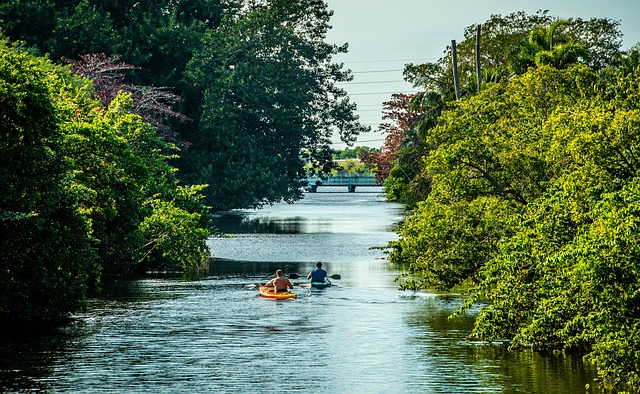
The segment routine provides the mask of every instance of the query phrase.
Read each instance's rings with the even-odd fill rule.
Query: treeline
[[[103,55],[133,67],[125,76],[130,85],[168,89],[181,99],[169,108],[185,118],[170,116],[165,122],[164,135],[184,148],[175,164],[179,169],[178,176],[185,184],[209,184],[203,192],[207,203],[215,210],[256,207],[283,200],[291,202],[300,198],[306,175],[304,169],[306,161],[312,163],[314,173],[329,173],[332,169],[331,135],[337,131],[345,142],[352,143],[363,128],[354,114],[355,106],[336,83],[351,80],[350,73],[331,61],[334,55],[346,51],[346,44],[341,46],[325,43],[331,14],[323,0],[226,0],[178,1],[88,0],[54,1],[16,0],[0,4],[0,19],[5,34],[13,40],[21,40],[34,50],[47,55],[55,62],[65,59],[78,62],[80,55]],[[97,74],[108,72],[109,67],[102,67]]]
[[[375,173],[369,164],[361,161],[361,158],[365,157],[379,151],[379,149],[362,146],[358,146],[353,148],[347,148],[335,151],[333,156],[336,166],[329,175],[346,174],[361,174],[374,175]]]
[[[476,26],[469,27],[457,49],[463,97],[455,99],[450,48],[438,63],[407,66],[405,76],[423,91],[413,96],[395,95],[386,108],[394,120],[380,154],[367,158],[385,172],[388,197],[408,204],[414,211],[399,227],[400,240],[390,243],[390,260],[408,268],[402,287],[450,289],[468,285],[471,294],[461,311],[479,301],[489,303],[481,308],[471,337],[482,341],[508,341],[511,348],[580,353],[596,366],[601,384],[610,389],[635,392],[640,388],[640,234],[640,137],[640,57],[637,48],[622,52],[618,23],[607,19],[557,19],[542,11],[535,15],[515,14],[493,17],[481,26],[482,85],[478,92],[475,62]]]
[[[337,150],[333,155],[333,159],[335,160],[356,159],[360,159],[370,154],[375,153],[381,150],[377,148],[372,148],[364,146],[357,146],[353,148],[346,148],[341,150]]]
[[[55,318],[82,307],[88,289],[99,288],[101,281],[150,268],[192,268],[211,255],[205,242],[210,233],[209,210],[256,207],[282,200],[297,201],[306,178],[305,163],[310,163],[313,174],[327,174],[335,168],[330,147],[334,130],[349,144],[364,127],[358,123],[354,105],[336,84],[352,77],[330,59],[347,47],[324,43],[331,13],[322,0],[207,1],[49,0],[0,2],[0,189],[3,195],[0,206],[0,321]]]

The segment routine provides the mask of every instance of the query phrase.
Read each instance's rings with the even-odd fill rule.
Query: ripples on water
[[[584,385],[594,377],[580,362],[567,358],[544,357],[527,353],[508,353],[503,347],[465,342],[477,310],[450,321],[447,317],[461,305],[461,297],[397,291],[392,279],[399,273],[390,267],[379,250],[370,250],[368,246],[382,245],[395,237],[388,228],[401,215],[396,206],[382,205],[378,197],[354,196],[366,200],[357,204],[343,196],[316,196],[303,204],[244,213],[226,231],[235,233],[236,237],[211,240],[217,256],[210,276],[193,282],[179,278],[160,278],[116,283],[106,288],[101,297],[90,300],[88,313],[76,315],[70,324],[49,332],[35,331],[5,335],[0,342],[0,391],[93,392],[134,392],[141,393],[210,392],[241,393],[248,392],[419,393],[585,393]],[[267,281],[277,267],[303,276],[317,260],[325,261],[330,272],[343,276],[327,289],[296,288],[297,300],[275,301],[260,298],[254,284]],[[272,233],[260,234],[267,227]]]
[[[581,393],[588,375],[581,366],[569,361],[508,353],[500,346],[479,346],[464,341],[474,320],[471,314],[449,322],[447,316],[461,303],[458,297],[399,292],[392,288],[367,288],[349,282],[327,289],[296,288],[300,298],[292,301],[276,301],[259,298],[256,289],[248,284],[264,279],[247,277],[190,282],[178,280],[146,280],[135,282],[133,291],[123,283],[106,298],[92,300],[90,313],[78,315],[74,323],[19,351],[28,358],[13,374],[29,378],[10,381],[11,373],[2,372],[4,389],[40,388],[46,391],[161,392],[244,392],[260,390],[294,392],[381,393]],[[2,355],[15,360],[15,354],[6,354]]]

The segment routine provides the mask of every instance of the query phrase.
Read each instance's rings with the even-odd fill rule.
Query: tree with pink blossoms
[[[80,60],[63,59],[72,66],[74,72],[93,81],[95,94],[106,109],[120,91],[130,94],[133,100],[132,112],[141,116],[143,120],[156,128],[159,136],[166,141],[182,146],[188,146],[187,142],[181,141],[171,127],[171,122],[187,122],[192,120],[186,116],[174,110],[174,106],[180,102],[181,98],[172,92],[171,88],[134,85],[126,82],[126,72],[136,70],[135,66],[119,61],[119,55],[109,56],[103,53],[97,54],[87,54],[79,56]]]

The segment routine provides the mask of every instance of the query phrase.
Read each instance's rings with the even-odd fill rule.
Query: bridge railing
[[[381,186],[376,180],[376,175],[360,174],[352,174],[346,175],[342,174],[339,174],[323,179],[319,177],[312,177],[308,178],[308,192],[317,192],[318,187],[331,186],[338,186],[347,187],[349,192],[355,192],[356,186]]]

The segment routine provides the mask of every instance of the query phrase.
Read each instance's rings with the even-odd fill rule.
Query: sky
[[[373,132],[360,135],[356,145],[380,147],[384,140],[384,135],[375,131],[382,120],[382,103],[389,100],[392,93],[412,93],[417,90],[403,80],[402,73],[405,64],[411,63],[418,64],[438,61],[452,40],[463,41],[465,28],[488,20],[491,15],[499,14],[504,16],[520,10],[533,15],[539,10],[548,10],[551,16],[563,18],[606,18],[620,22],[620,29],[623,35],[623,49],[627,49],[640,41],[640,0],[413,0],[326,0],[329,9],[335,11],[331,21],[332,28],[327,35],[327,42],[339,45],[349,43],[349,53],[336,55],[333,59],[353,71],[354,81],[340,84],[349,94],[351,100],[357,104],[361,123],[372,127]],[[336,138],[334,142],[334,149],[343,149],[347,146]]]

